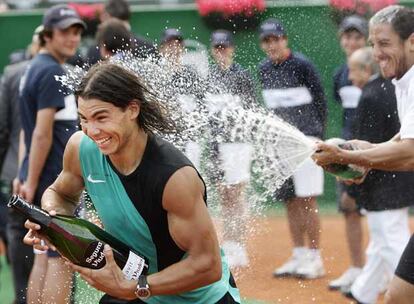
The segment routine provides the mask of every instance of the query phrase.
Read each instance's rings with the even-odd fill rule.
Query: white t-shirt
[[[414,138],[414,66],[412,66],[404,75],[400,80],[394,79],[392,81],[395,86],[395,90],[397,102],[398,113],[401,125],[400,131],[400,135],[401,139],[407,139]]]

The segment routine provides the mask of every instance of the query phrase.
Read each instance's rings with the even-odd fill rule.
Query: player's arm
[[[60,214],[72,214],[79,201],[80,195],[84,187],[84,184],[80,167],[79,152],[79,147],[83,132],[76,132],[69,140],[64,151],[63,164],[63,169],[55,181],[44,193],[42,197],[42,208],[49,211],[54,210]]]
[[[221,258],[216,233],[203,198],[204,186],[194,169],[190,167],[184,167],[176,172],[168,181],[163,194],[163,206],[168,214],[168,223],[170,233],[176,243],[186,254],[185,258],[157,273],[149,275],[147,279],[152,295],[158,295],[177,294],[195,289],[213,283],[221,278]],[[81,277],[94,287],[115,297],[123,299],[136,299],[134,292],[138,282],[125,279],[121,269],[115,264],[112,251],[106,247],[105,251],[106,265],[102,269],[94,270],[71,264],[72,269],[80,273]]]
[[[164,191],[163,201],[163,205],[168,214],[169,229],[172,237],[178,246],[187,253],[187,257],[181,261],[168,267],[160,272],[149,276],[148,279],[152,294],[177,294],[207,285],[213,283],[221,278],[221,259],[217,237],[215,229],[203,198],[205,189],[204,185],[193,168],[189,167],[184,167],[176,172],[169,180]]]
[[[84,186],[81,174],[78,152],[80,140],[82,135],[81,132],[76,132],[69,140],[65,149],[63,160],[63,170],[55,181],[44,193],[42,197],[42,206],[45,210],[60,214],[72,214],[77,204],[81,192]],[[37,233],[41,226],[29,221],[26,221],[25,226],[29,231],[24,238],[24,243],[35,247],[40,250],[45,250],[49,247],[40,245],[42,236]]]
[[[212,221],[203,198],[204,192],[204,185],[193,168],[189,167],[184,167],[176,172],[170,179],[165,188],[163,196],[163,206],[168,214],[168,222],[170,234],[176,243],[182,250],[186,251],[187,255],[183,260],[170,266],[159,272],[151,275],[147,279],[152,295],[157,295],[178,294],[204,286],[213,283],[221,278],[221,259],[217,237]],[[136,282],[130,282],[127,291],[127,298],[134,298],[134,291],[136,287]]]

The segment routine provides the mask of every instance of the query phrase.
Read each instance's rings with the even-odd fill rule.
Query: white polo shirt
[[[398,113],[401,125],[400,132],[401,139],[407,139],[414,138],[414,64],[404,75],[400,80],[394,79],[392,81],[395,86],[395,90],[397,102]]]

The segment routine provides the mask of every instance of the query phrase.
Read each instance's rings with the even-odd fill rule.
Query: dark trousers
[[[8,242],[8,252],[15,290],[16,304],[26,304],[26,293],[28,282],[34,259],[33,247],[23,244],[23,239],[28,230],[24,226],[25,219],[15,211],[9,208],[8,217],[9,215],[6,231]]]

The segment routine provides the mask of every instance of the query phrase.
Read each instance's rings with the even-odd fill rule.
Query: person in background
[[[357,204],[367,211],[366,215],[367,219],[370,240],[366,252],[367,261],[361,272],[349,289],[345,291],[345,295],[355,299],[360,303],[376,303],[379,295],[389,283],[395,270],[402,253],[409,239],[410,233],[408,223],[408,207],[414,203],[414,172],[390,172],[379,170],[370,170],[363,183],[357,186],[359,194],[356,199]],[[374,143],[381,143],[389,140],[399,131],[400,127],[397,111],[397,104],[395,94],[395,89],[390,80],[384,79],[379,73],[379,68],[374,60],[371,48],[367,47],[356,51],[349,57],[349,77],[353,84],[362,89],[362,93],[357,109],[352,138],[356,138]]]
[[[113,56],[122,56],[122,54],[131,50],[131,34],[125,26],[125,24],[120,20],[115,18],[111,18],[99,25],[98,30],[96,34],[96,39],[99,47],[100,53],[102,59],[106,59]]]
[[[360,273],[364,264],[363,249],[363,243],[361,214],[355,200],[357,195],[355,187],[347,185],[341,182],[337,182],[338,210],[343,214],[345,221],[345,226],[346,238],[350,255],[351,265],[340,277],[330,282],[328,286],[332,290],[337,290],[342,288],[349,289],[353,282]],[[336,70],[334,77],[334,97],[337,102],[341,104],[343,112],[342,139],[349,140],[352,136],[352,128],[355,117],[356,109],[361,93],[361,89],[353,84],[349,79],[349,70],[348,63],[345,63]],[[341,47],[345,53],[347,61],[354,51],[365,46],[368,33],[368,25],[366,20],[361,17],[356,15],[345,17],[341,23],[338,31]]]
[[[183,113],[189,114],[193,111],[198,111],[201,103],[205,95],[205,83],[192,67],[184,64],[183,57],[185,50],[184,36],[180,30],[175,28],[166,28],[161,34],[159,48],[160,59],[168,70],[168,75],[165,81],[163,89],[164,98],[173,98],[179,105]],[[195,136],[190,136],[183,149],[185,154],[199,171],[201,168],[201,152],[200,139]]]
[[[252,146],[241,141],[231,141],[230,134],[223,134],[224,130],[211,118],[212,141],[210,145],[211,149],[211,160],[215,167],[208,171],[213,171],[213,184],[217,186],[220,194],[221,202],[221,215],[223,219],[223,238],[222,247],[229,261],[229,266],[234,268],[247,266],[249,261],[245,245],[246,229],[245,225],[248,220],[248,208],[245,194],[246,186],[250,179],[251,162],[253,150]],[[249,72],[234,62],[235,48],[233,36],[231,32],[224,30],[216,30],[211,35],[211,53],[214,63],[209,69],[208,82],[211,89],[205,98],[205,102],[212,117],[216,116],[219,112],[228,107],[241,107],[247,109],[253,107],[257,104],[255,92],[255,85]],[[224,143],[217,141],[218,137],[225,137]]]
[[[318,74],[313,64],[301,54],[293,53],[288,46],[288,37],[283,25],[279,20],[272,18],[262,22],[259,32],[260,45],[267,56],[259,65],[259,75],[262,87],[262,93],[266,107],[278,116],[299,129],[306,135],[313,138],[323,138],[326,123],[327,105],[322,85]],[[313,279],[323,276],[325,272],[320,251],[320,222],[316,197],[323,193],[323,170],[319,169],[310,158],[294,173],[293,177],[287,180],[281,188],[277,190],[276,198],[285,202],[287,210],[288,221],[294,247],[292,257],[283,265],[273,272],[273,276],[297,276],[302,278]],[[305,236],[308,240],[308,248],[305,242]]]
[[[185,51],[184,38],[182,33],[179,29],[173,28],[167,28],[162,32],[159,45],[159,53],[166,59],[175,67],[179,68],[183,66],[182,58]]]
[[[131,13],[128,1],[124,0],[107,0],[105,4],[103,13],[101,14],[100,19],[102,23],[111,18],[115,18],[120,20],[130,32],[132,39],[131,45],[132,53],[138,58],[146,58],[150,56],[157,56],[157,50],[152,42],[139,35],[132,33],[130,22]],[[99,49],[99,45],[95,45],[90,47],[87,53],[87,62],[92,65],[102,59],[100,50]]]
[[[25,236],[24,220],[21,216],[11,209],[7,210],[5,204],[12,192],[12,186],[13,180],[17,175],[19,161],[18,156],[23,156],[23,151],[19,150],[19,136],[21,128],[19,109],[19,82],[27,67],[30,61],[26,60],[5,67],[1,82],[0,93],[0,141],[2,144],[0,150],[0,191],[0,200],[3,205],[0,213],[2,220],[0,226],[2,238],[7,241],[7,253],[10,263],[13,280],[15,300],[17,304],[22,304],[26,303],[26,292],[30,273],[33,263],[33,249],[26,245],[21,242],[21,238]],[[37,54],[40,48],[39,34],[44,27],[40,26],[35,29],[30,46],[28,46],[27,51],[31,58]]]
[[[15,183],[14,192],[36,205],[40,207],[40,200],[45,189],[52,184],[59,174],[62,167],[62,159],[67,140],[77,129],[77,109],[74,95],[55,78],[66,74],[63,65],[67,59],[75,54],[80,42],[82,30],[86,27],[76,12],[66,5],[57,5],[48,9],[43,16],[43,29],[39,36],[41,48],[38,54],[33,58],[21,79],[19,89],[19,109],[23,133],[25,149],[24,158],[19,170],[19,183]],[[32,303],[65,303],[69,302],[71,291],[72,272],[68,266],[64,265],[63,259],[55,252],[50,251],[46,253],[36,251],[33,268],[31,272],[27,294],[27,302]]]

